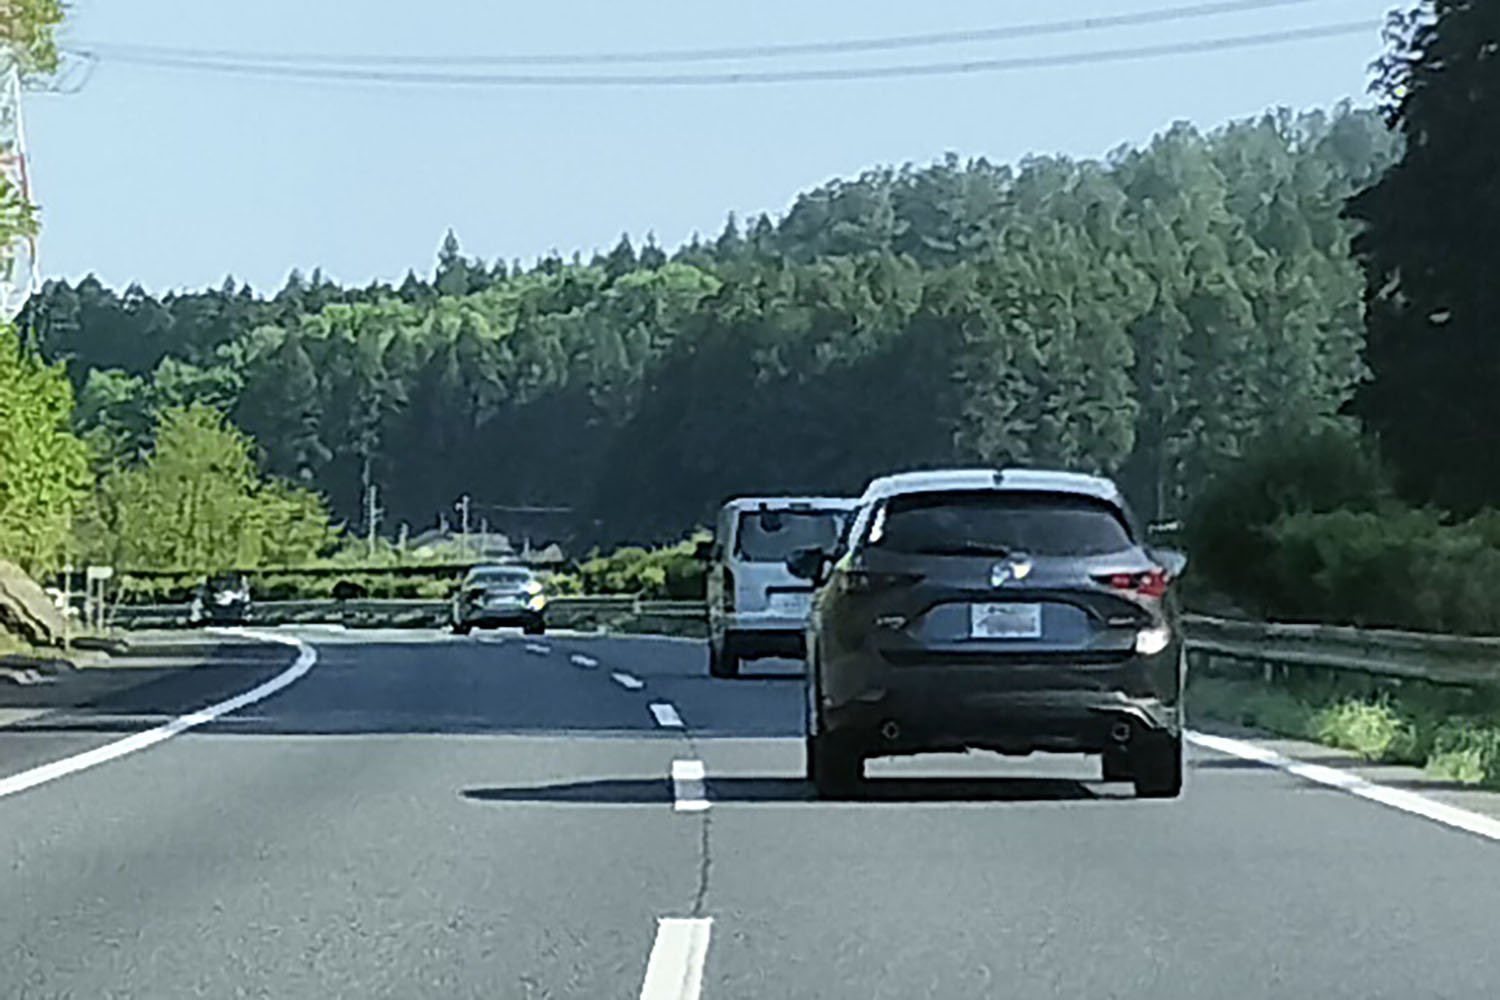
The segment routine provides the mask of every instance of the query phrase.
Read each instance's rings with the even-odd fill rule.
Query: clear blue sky
[[[1033,152],[1095,157],[1122,143],[1141,143],[1176,119],[1208,127],[1279,105],[1300,109],[1365,98],[1369,63],[1380,51],[1378,30],[1356,35],[1146,61],[915,79],[666,89],[421,88],[260,80],[102,62],[79,94],[28,96],[27,121],[35,193],[43,212],[43,274],[77,278],[91,271],[115,286],[137,281],[153,291],[217,284],[228,274],[273,291],[291,268],[322,268],[340,281],[398,280],[408,268],[429,272],[443,231],[453,226],[471,256],[532,259],[550,250],[589,252],[652,229],[665,247],[721,228],[726,213],[783,212],[798,191],[881,163],[928,162],[948,151],[1010,162]],[[587,0],[551,5],[478,0],[358,1],[75,0],[63,44],[103,43],[286,52],[464,55],[642,50],[827,40],[1021,24],[1185,5],[1191,0],[929,0],[760,0],[753,4]],[[1083,51],[1253,33],[1383,16],[1392,0],[1311,0],[1296,5],[1162,25],[858,56],[785,58],[759,67],[874,65]],[[723,68],[691,64],[640,68],[665,72]]]

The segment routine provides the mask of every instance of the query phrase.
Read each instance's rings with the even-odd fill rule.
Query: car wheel
[[[1137,740],[1133,754],[1133,779],[1137,798],[1175,798],[1180,795],[1183,782],[1182,736],[1163,733],[1142,734]]]
[[[524,624],[523,629],[523,633],[527,635],[541,635],[545,633],[545,624],[540,621],[529,621]]]
[[[462,636],[466,636],[472,631],[472,624],[465,622],[461,622],[453,624],[453,632],[458,635]]]
[[[826,733],[808,734],[806,741],[807,776],[819,797],[827,799],[845,799],[855,796],[863,776],[863,757],[849,740]]]
[[[1132,769],[1128,751],[1118,747],[1112,747],[1104,750],[1102,757],[1102,780],[1106,782],[1122,782],[1132,780]]]
[[[739,657],[731,652],[725,647],[714,645],[711,641],[709,649],[709,665],[710,675],[717,678],[727,679],[736,677],[739,673],[740,663]]]

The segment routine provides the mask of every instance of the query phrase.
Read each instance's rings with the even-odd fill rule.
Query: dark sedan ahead
[[[1181,709],[1184,657],[1171,583],[1186,565],[1181,554],[1150,549],[1114,483],[1094,476],[1032,470],[952,470],[892,475],[872,482],[836,563],[812,548],[791,557],[788,568],[820,585],[808,624],[808,775],[822,794],[843,795],[855,790],[867,757],[980,748],[1010,754],[1050,751],[1102,754],[1105,780],[1132,780],[1140,797],[1176,797],[1182,784]]]

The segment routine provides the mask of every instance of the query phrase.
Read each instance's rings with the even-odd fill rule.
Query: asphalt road
[[[42,763],[92,751],[275,678],[298,654],[291,646],[232,644],[202,651],[203,666],[154,676],[0,730],[0,996],[7,998],[345,997],[814,998],[1492,998],[1500,987],[1500,953],[1492,946],[1500,905],[1500,844],[1273,770],[1197,750],[1185,796],[1176,802],[1134,802],[1125,786],[1098,784],[1092,759],[960,757],[876,764],[867,802],[815,803],[801,778],[800,681],[793,675],[710,681],[701,644],[664,640],[345,634],[304,630],[318,661],[282,691],[150,747],[7,796],[4,784]]]

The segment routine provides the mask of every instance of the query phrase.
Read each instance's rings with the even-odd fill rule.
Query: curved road
[[[962,757],[878,763],[867,802],[815,803],[801,778],[800,680],[791,672],[730,682],[708,679],[702,644],[670,640],[331,632],[285,630],[316,649],[313,669],[280,691],[150,747],[9,795],[4,782],[249,690],[288,669],[298,649],[234,639],[201,654],[206,662],[0,729],[0,995],[9,998],[343,997],[454,998],[1153,998],[1480,998],[1494,996],[1500,970],[1493,930],[1500,915],[1500,844],[1234,758],[1195,751],[1186,796],[1175,802],[1134,802],[1125,786],[1097,784],[1091,759]]]

